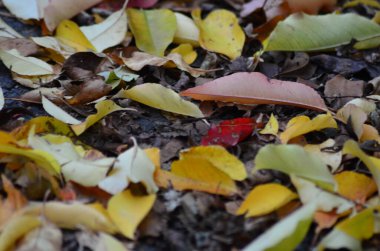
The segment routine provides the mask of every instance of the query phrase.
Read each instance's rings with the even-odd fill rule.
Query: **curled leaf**
[[[55,118],[65,123],[76,125],[81,124],[82,122],[73,117],[65,111],[63,110],[48,99],[43,96],[41,98],[43,107],[47,113],[54,117]]]

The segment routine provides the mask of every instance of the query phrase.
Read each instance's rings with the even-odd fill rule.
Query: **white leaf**
[[[22,38],[23,36],[16,31],[6,23],[0,18],[0,37],[13,38]]]
[[[0,112],[3,108],[5,103],[3,92],[1,86],[0,88]]]
[[[39,20],[41,17],[40,8],[44,8],[43,3],[45,1],[33,0],[3,0],[3,3],[8,10],[17,17],[25,20],[30,19],[35,19]]]
[[[12,71],[18,74],[31,76],[42,75],[55,74],[52,66],[41,60],[33,57],[25,57],[20,54],[16,49],[13,49],[8,51],[0,50],[0,57],[4,64]]]
[[[116,12],[111,15],[101,23],[89,26],[84,26],[80,28],[83,33],[96,49],[96,50],[100,52],[108,48],[116,45],[122,42],[126,34],[127,30],[127,17],[124,7],[122,9]]]
[[[83,123],[82,122],[73,117],[49,100],[43,96],[41,98],[43,107],[48,114],[61,121],[65,123],[71,124],[75,125]]]
[[[128,185],[130,181],[135,183],[142,182],[146,186],[148,193],[152,193],[157,192],[158,188],[155,183],[153,178],[153,174],[155,169],[154,165],[145,152],[140,148],[138,146],[136,142],[134,142],[134,146],[130,149],[119,155],[116,160],[113,170],[110,175],[99,183],[98,186],[102,189],[112,194],[116,194],[123,191]]]
[[[323,238],[323,239],[318,246],[318,250],[325,250],[326,248],[335,250],[340,249],[346,249],[350,250],[361,251],[362,249],[361,245],[361,241],[354,238],[345,233],[344,232],[334,228],[327,236]]]
[[[177,28],[176,32],[174,36],[174,42],[179,44],[184,43],[190,43],[195,46],[199,46],[199,36],[200,32],[198,28],[195,24],[193,20],[187,16],[177,12],[173,14],[175,14],[177,23]]]

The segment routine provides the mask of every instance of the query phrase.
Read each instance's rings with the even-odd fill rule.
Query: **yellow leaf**
[[[2,144],[0,144],[0,153],[3,153],[19,155],[26,157],[32,160],[38,165],[43,168],[51,174],[55,174],[56,175],[60,173],[60,167],[57,161],[53,156],[49,154],[44,151],[40,150],[24,148],[12,145]]]
[[[52,66],[41,60],[37,58],[33,57],[25,57],[20,54],[16,49],[12,49],[7,51],[4,50],[0,50],[0,59],[11,71],[21,75],[33,76],[46,75],[54,74],[54,70]]]
[[[20,215],[12,218],[9,221],[5,226],[0,235],[0,251],[6,251],[13,250],[13,248],[16,243],[16,241],[32,230],[40,226],[41,222],[39,216],[28,216]]]
[[[245,217],[254,217],[264,215],[272,212],[276,210],[285,205],[292,200],[298,198],[298,195],[294,193],[286,187],[282,185],[274,183],[269,184],[258,185],[249,193],[242,204],[238,210],[236,214],[241,215],[246,213]]]
[[[86,51],[91,50],[96,51],[96,49],[95,48],[82,32],[79,27],[75,22],[68,20],[64,20],[58,25],[56,33],[56,38],[62,43],[73,48],[78,52]]]
[[[336,227],[336,229],[341,231],[356,239],[361,240],[370,238],[373,235],[375,226],[375,220],[374,215],[373,208],[368,208],[370,209],[366,209],[361,212],[350,218],[346,219],[338,224]]]
[[[150,148],[144,149],[145,154],[147,155],[154,165],[156,170],[160,168],[160,149],[158,148],[152,147],[154,148]]]
[[[247,173],[244,165],[238,158],[231,154],[224,148],[221,146],[212,145],[210,146],[199,146],[188,149],[180,153],[180,158],[179,163],[184,162],[190,162],[195,161],[196,164],[198,160],[206,160],[212,165],[229,176],[231,179],[241,181],[247,178]]]
[[[273,114],[272,113],[268,122],[265,126],[260,132],[260,134],[270,134],[276,136],[278,132],[279,128],[279,125],[277,120]]]
[[[36,128],[35,129],[35,133],[37,134],[42,133],[52,133],[65,135],[69,137],[75,136],[74,135],[69,126],[66,124],[56,119],[51,117],[41,116],[42,117],[37,117],[32,119],[25,123],[20,127],[15,128],[11,133],[17,140],[19,140],[27,138],[28,134],[32,127]]]
[[[146,105],[155,108],[174,113],[195,117],[199,118],[204,116],[203,114],[197,106],[189,101],[187,101],[179,96],[176,92],[159,84],[151,83],[143,83],[145,84],[138,85],[130,89],[119,92],[118,97],[124,98],[128,98]]]
[[[349,154],[360,159],[367,167],[370,171],[376,183],[378,191],[379,189],[380,191],[380,159],[375,157],[369,156],[363,151],[361,150],[359,146],[356,142],[352,140],[349,140],[345,142],[343,149],[343,154]]]
[[[322,114],[317,116],[311,120],[306,116],[298,116],[292,119],[288,122],[286,130],[280,135],[280,140],[281,138],[282,143],[286,144],[289,140],[294,138],[308,133],[314,131],[318,131],[327,128],[337,128],[337,124],[336,122],[330,113]]]
[[[358,138],[361,138],[361,136],[363,132],[363,126],[365,122],[367,119],[367,115],[362,109],[357,106],[353,104],[346,104],[343,108],[339,109],[336,115],[336,117],[346,124],[349,123],[351,127],[355,133]]]
[[[364,124],[363,125],[363,131],[360,138],[360,142],[363,142],[369,140],[374,140],[380,143],[380,136],[377,130],[377,129],[370,125]]]
[[[370,178],[363,174],[358,173],[351,171],[345,171],[335,175],[334,178],[338,185],[338,193],[346,198],[347,198],[358,203],[364,204],[367,198],[376,192],[377,188],[375,182]]]
[[[112,100],[105,100],[96,104],[95,107],[98,113],[88,116],[85,121],[80,124],[75,125],[71,125],[72,130],[74,131],[76,135],[80,135],[81,134],[87,129],[93,125],[104,117],[111,113],[116,111],[127,110],[134,110],[127,108],[123,108],[114,103]]]
[[[207,160],[202,158],[193,158],[189,157],[184,161],[173,161],[171,168],[171,172],[160,170],[156,173],[155,180],[159,186],[168,187],[171,185],[178,190],[191,190],[202,191],[214,194],[219,194],[229,196],[237,193],[238,191],[234,181],[225,173],[218,169]]]
[[[172,11],[167,9],[151,10],[142,10],[132,9],[128,8],[127,11],[128,18],[130,27],[136,41],[136,44],[139,49],[150,54],[158,56],[164,56],[164,53],[169,44],[172,43],[177,27],[176,21],[176,17]]]
[[[107,210],[111,218],[122,234],[130,239],[134,239],[134,233],[140,223],[150,211],[156,199],[156,195],[154,194],[149,195],[145,196],[134,196],[129,189],[112,197],[109,201]]]
[[[171,54],[176,53],[181,55],[183,60],[189,65],[193,63],[197,57],[197,53],[193,48],[191,44],[185,43],[186,44],[181,44],[177,47],[171,50],[170,53]],[[175,68],[175,64],[173,63],[172,64]],[[170,61],[168,64],[171,63]]]
[[[65,123],[70,124],[79,124],[82,122],[80,121],[69,114],[58,106],[56,105],[47,98],[42,95],[41,99],[44,110],[50,115],[55,118]]]
[[[101,231],[109,233],[115,233],[116,229],[113,223],[109,220],[107,216],[92,206],[78,203],[66,204],[62,202],[57,202],[53,201],[51,202],[37,203],[29,206],[22,211],[24,215],[38,216],[43,215],[44,219],[45,218],[52,223],[62,228],[71,229],[81,228],[85,228],[92,231]]]
[[[117,239],[109,234],[101,233],[99,235],[99,242],[98,242],[96,247],[95,250],[112,251],[128,251],[126,247]]]
[[[234,13],[226,10],[215,10],[210,13],[204,20],[201,20],[201,12],[198,8],[198,10],[194,10],[192,14],[194,19],[200,30],[200,44],[204,49],[215,52],[223,54],[228,56],[232,61],[241,55],[245,40],[245,36],[244,32],[240,26],[237,18]]]

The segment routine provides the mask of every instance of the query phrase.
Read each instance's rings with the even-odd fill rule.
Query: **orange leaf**
[[[318,226],[316,231],[319,232],[325,229],[331,228],[336,223],[340,216],[341,215],[335,212],[337,211],[327,212],[321,211],[317,211],[314,216],[314,219]]]
[[[231,102],[241,104],[275,104],[288,105],[320,111],[327,111],[327,108],[324,102],[317,92],[311,88],[303,84],[295,82],[283,81],[273,79],[269,79],[264,75],[258,72],[252,72],[250,73],[242,72],[226,76],[196,87],[188,89],[180,93],[182,96],[186,96],[200,100],[209,100],[227,102]]]
[[[27,200],[21,192],[16,189],[13,185],[6,177],[7,176],[2,175],[2,181],[4,189],[8,195],[6,199],[1,201],[0,199],[0,226],[4,224],[10,217],[12,215],[19,209],[24,207],[28,202]]]
[[[335,175],[334,178],[338,185],[338,193],[347,198],[356,202],[364,204],[367,198],[376,192],[377,188],[374,180],[370,178],[363,174],[358,173],[351,171],[345,171]]]

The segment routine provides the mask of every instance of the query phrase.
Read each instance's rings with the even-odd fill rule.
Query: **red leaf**
[[[223,121],[218,125],[212,125],[207,135],[202,138],[201,143],[203,145],[220,145],[226,147],[235,145],[251,135],[254,129],[263,127],[263,123],[256,123],[255,119],[247,118],[238,118],[236,119]]]
[[[269,79],[261,73],[257,72],[245,73],[247,72],[240,72],[214,80],[193,88],[188,89],[180,93],[182,96],[186,96],[200,100],[209,100],[227,102],[231,102],[241,104],[278,104],[295,106],[320,111],[327,111],[327,108],[323,100],[317,92],[310,87],[300,83],[273,79]]]

